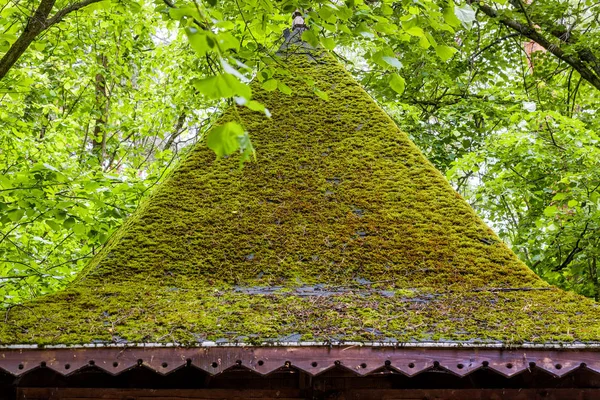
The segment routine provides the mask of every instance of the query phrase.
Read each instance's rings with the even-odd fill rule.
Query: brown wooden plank
[[[142,396],[140,397],[120,397],[118,398],[102,397],[102,400],[120,400],[124,399],[147,400],[184,400],[188,399],[199,400],[214,400],[218,399],[239,400],[253,399],[270,400],[304,400],[304,397],[274,397],[254,396],[251,394],[247,394],[244,392],[235,393],[231,392],[231,393],[207,396],[194,397],[190,397],[186,395],[182,396],[160,396],[146,397]],[[84,397],[61,397],[60,400],[87,400],[94,399],[96,398]],[[276,395],[272,392],[272,396]]]
[[[288,364],[313,376],[323,372],[338,364],[358,375],[365,375],[388,364],[409,377],[437,365],[459,376],[465,376],[485,365],[505,376],[512,376],[534,365],[556,376],[561,376],[575,369],[585,368],[600,374],[600,353],[599,349],[566,350],[546,349],[430,348],[409,348],[345,346],[333,347],[318,346],[310,347],[249,347],[172,348],[90,348],[68,349],[0,349],[0,368],[18,376],[42,364],[61,374],[69,374],[92,364],[112,374],[118,374],[141,363],[160,374],[167,374],[187,364],[200,368],[210,374],[218,374],[232,367],[240,365],[260,374],[268,374]]]
[[[51,389],[37,388],[20,388],[18,394],[18,400],[181,400],[185,399],[202,400],[230,399],[235,400],[251,399],[278,400],[297,400],[302,398],[298,390],[238,390],[216,389],[100,389],[78,388],[55,388]],[[373,388],[325,394],[313,393],[314,398],[318,399],[355,400],[509,400],[600,400],[600,389],[382,389]]]
[[[171,400],[193,399],[198,400],[229,399],[262,399],[295,400],[303,399],[299,390],[253,390],[207,389],[116,389],[104,388],[100,389],[94,388],[18,388],[17,399],[22,400],[32,400],[36,399],[51,400]]]
[[[276,397],[277,393],[274,392],[264,396],[260,394],[256,393],[241,391],[242,392],[233,392],[223,393],[218,395],[214,394],[209,396],[204,396],[192,399],[203,400],[227,399],[236,400],[256,399],[267,400],[304,400],[304,397]],[[191,398],[183,394],[182,396],[148,397],[137,397],[136,400],[180,400],[189,399]]]
[[[382,390],[375,389],[371,390],[354,390],[342,393],[336,400],[447,400],[596,400],[600,399],[600,389],[414,389]]]

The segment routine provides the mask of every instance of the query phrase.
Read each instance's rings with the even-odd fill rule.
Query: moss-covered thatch
[[[270,108],[272,119],[244,108],[226,114],[225,120],[237,113],[250,133],[259,159],[239,170],[237,157],[220,160],[204,145],[197,146],[180,166],[162,183],[85,270],[82,276],[66,290],[11,309],[0,326],[0,343],[65,344],[113,342],[177,342],[187,344],[210,340],[261,342],[270,340],[365,341],[404,341],[436,340],[524,342],[600,341],[600,308],[590,300],[548,286],[533,274],[490,230],[406,136],[333,58],[326,54],[314,60],[302,55],[289,57],[291,76],[281,77],[294,90],[292,95],[254,90],[256,98]],[[321,100],[304,81],[308,75],[329,95],[329,101]]]

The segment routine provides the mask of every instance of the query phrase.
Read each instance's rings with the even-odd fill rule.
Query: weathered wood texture
[[[199,400],[231,399],[240,400],[246,399],[283,400],[317,399],[346,400],[494,400],[598,400],[600,396],[600,389],[449,389],[400,389],[396,390],[378,389],[343,391],[324,393],[312,393],[303,396],[300,390],[230,390],[226,389],[212,390],[155,390],[133,389],[76,389],[56,388],[52,389],[32,388],[23,388],[18,391],[17,400],[180,400],[184,399]]]
[[[308,399],[369,400],[373,399],[470,400],[600,400],[600,352],[592,350],[572,351],[517,349],[443,349],[347,347],[328,348],[324,347],[263,347],[249,348],[223,347],[219,348],[120,348],[22,350],[0,351],[0,365],[6,372],[0,371],[0,400],[79,400],[238,399]]]
[[[198,368],[211,375],[217,375],[234,366],[242,366],[261,375],[269,374],[284,366],[289,365],[310,375],[315,376],[337,366],[350,370],[357,376],[367,375],[383,367],[390,367],[407,376],[413,376],[435,367],[441,368],[459,376],[465,376],[484,367],[509,378],[535,366],[559,378],[581,367],[600,374],[600,351],[596,349],[566,350],[539,349],[437,348],[404,348],[359,346],[319,347],[249,347],[160,348],[148,347],[52,349],[0,349],[0,368],[15,376],[19,376],[38,367],[42,364],[62,375],[69,375],[80,369],[93,365],[113,375],[117,375],[138,365],[142,365],[160,374],[166,375],[186,365]]]

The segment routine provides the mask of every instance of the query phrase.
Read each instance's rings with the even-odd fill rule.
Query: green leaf
[[[317,96],[326,101],[330,100],[329,99],[329,97],[327,93],[318,89],[315,88],[314,91]]]
[[[453,27],[457,27],[460,26],[461,22],[457,17],[455,13],[454,8],[455,7],[452,3],[451,7],[448,7],[444,9],[443,13],[444,21],[449,25]]]
[[[82,236],[86,234],[86,230],[85,225],[84,225],[80,223],[77,223],[72,226],[73,233],[74,231],[75,233],[76,234]]]
[[[128,9],[132,11],[137,13],[137,12],[141,11],[142,7],[143,6],[139,3],[135,1],[130,1],[128,2],[127,3]]]
[[[446,61],[453,57],[454,54],[458,51],[456,48],[444,45],[436,45],[435,48],[436,54],[443,60],[441,61]]]
[[[549,206],[544,209],[544,215],[548,217],[552,217],[559,212],[557,206],[551,205],[553,206]]]
[[[209,51],[211,47],[208,43],[206,33],[197,29],[193,27],[187,27],[185,30],[189,42],[191,46],[196,52],[199,56],[203,56]]]
[[[215,25],[215,27],[220,28],[227,30],[232,30],[235,28],[235,24],[231,21],[218,21]]]
[[[402,68],[402,64],[397,58],[388,56],[383,56],[382,58],[385,62],[394,67],[399,69]]]
[[[220,97],[225,93],[220,93],[218,85],[220,78],[219,76],[211,76],[211,77],[200,79],[193,79],[192,84],[196,89],[199,93],[205,96],[210,99],[215,99]],[[226,97],[232,96],[234,94],[230,93]]]
[[[338,23],[337,25],[336,23],[336,29],[341,32],[351,35],[353,34],[346,24],[342,23]]]
[[[324,37],[322,38],[321,39],[321,43],[325,49],[332,50],[335,48],[335,41],[333,38],[329,37]]]
[[[222,32],[217,35],[217,41],[219,44],[221,52],[232,49],[238,52],[240,45],[239,40],[229,32]]]
[[[249,86],[239,81],[237,78],[230,74],[221,74],[223,75],[214,76],[202,79],[196,79],[192,80],[192,85],[197,89],[199,93],[210,99],[228,98],[234,96],[239,96],[247,99],[251,99],[251,90]]]
[[[324,20],[328,20],[332,15],[334,10],[327,6],[323,6],[325,7],[321,7],[318,12],[319,16]]]
[[[7,212],[9,218],[12,222],[16,222],[20,220],[25,214],[25,210],[21,209],[13,209]]]
[[[476,17],[475,12],[472,7],[468,4],[464,4],[463,6],[459,7],[455,6],[454,11],[456,16],[462,23],[464,27],[470,29],[472,25],[473,21],[475,21]]]
[[[88,12],[96,10],[106,9],[110,8],[111,4],[111,0],[104,0],[106,1],[102,1],[95,3],[89,5],[84,8],[84,12]]]
[[[241,152],[240,163],[240,167],[242,167],[244,162],[250,159],[250,157],[256,158],[254,149],[249,136],[247,132],[237,138],[238,140]]]
[[[311,46],[316,47],[318,46],[319,42],[318,38],[312,30],[307,30],[303,32],[301,37],[303,41],[304,41],[310,44]]]
[[[277,86],[280,91],[285,94],[290,95],[292,94],[292,92],[291,88],[284,83],[282,82],[278,82],[278,86]]]
[[[393,15],[394,10],[393,9],[392,7],[387,4],[383,3],[380,8],[381,13],[384,15],[388,16]]]
[[[245,104],[245,106],[251,110],[256,111],[264,111],[265,108],[263,104],[257,101],[253,100],[252,100]]]
[[[425,33],[428,42],[430,45],[437,46],[437,43],[434,37],[428,32]],[[427,48],[429,47],[428,45]]]
[[[197,19],[201,19],[198,13],[196,8],[192,6],[186,6],[188,7],[173,8],[169,8],[168,12],[170,17],[175,20],[179,20],[184,17],[189,17]]]
[[[347,7],[343,6],[339,6],[335,13],[336,13],[337,17],[342,20],[347,20],[352,17],[353,12]]]
[[[63,226],[68,229],[70,229],[76,222],[74,218],[73,217],[69,217],[63,222]]]
[[[413,26],[405,30],[405,32],[413,36],[421,37],[425,37],[425,34],[422,28],[415,26]]]
[[[361,22],[354,30],[356,34],[365,38],[369,39],[373,39],[375,36],[368,25],[364,22]]]
[[[392,89],[399,94],[403,94],[403,93],[405,89],[405,81],[402,77],[395,73],[391,74],[391,78],[390,79],[389,84]]]
[[[577,206],[579,203],[578,201],[573,199],[568,202],[568,206],[572,208]]]
[[[266,116],[270,118],[271,114],[269,110],[261,103],[257,101],[253,100],[251,100],[244,105],[251,110],[259,112],[263,112]]]
[[[54,221],[52,220],[46,220],[45,222],[51,229],[55,231],[59,231],[62,230],[62,226]]]
[[[235,122],[228,122],[228,123],[214,127],[207,133],[207,146],[214,151],[219,158],[229,155],[238,150],[240,146],[239,137],[244,136],[244,130],[242,126]]]
[[[278,81],[275,79],[269,79],[262,84],[263,89],[264,89],[270,92],[276,90],[278,86]]]
[[[230,74],[222,74],[221,77],[221,86],[227,85],[232,91],[234,95],[240,96],[249,99],[252,97],[251,92],[250,85],[240,82],[237,78]]]

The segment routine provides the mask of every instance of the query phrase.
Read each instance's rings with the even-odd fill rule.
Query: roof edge
[[[482,343],[463,341],[457,341],[437,342],[433,341],[413,342],[352,342],[340,341],[318,342],[271,341],[259,343],[235,342],[225,342],[206,341],[193,344],[171,343],[96,343],[65,345],[66,344],[56,345],[19,344],[4,345],[0,344],[0,349],[14,350],[41,349],[76,349],[99,348],[202,348],[224,347],[251,348],[276,347],[344,347],[348,346],[357,347],[408,348],[462,348],[485,349],[571,349],[575,350],[584,349],[600,349],[600,342],[580,342],[568,343],[560,342],[538,343],[529,342],[521,343],[508,343],[502,342]]]
[[[176,344],[140,344],[136,346],[114,345],[93,346],[86,348],[32,348],[16,348],[0,351],[0,373],[4,372],[14,376],[20,376],[38,369],[48,368],[63,376],[90,368],[97,368],[113,376],[138,367],[146,368],[164,376],[181,368],[190,367],[198,368],[211,376],[223,373],[229,370],[242,368],[264,376],[279,370],[292,368],[312,376],[337,368],[341,368],[360,376],[391,369],[410,377],[429,370],[443,370],[461,377],[481,369],[489,369],[507,378],[533,368],[540,368],[555,377],[560,377],[577,370],[588,370],[600,375],[600,343],[595,343],[594,347],[580,348],[586,344],[575,343],[559,348],[532,348],[532,343],[527,344],[528,348],[509,348],[505,347],[487,348],[459,347],[459,343],[415,343],[394,347],[388,344],[360,342],[347,342],[342,345],[325,345],[321,342],[287,342],[288,346],[277,345],[258,346],[239,343],[217,344],[206,342],[204,347],[183,348]]]

